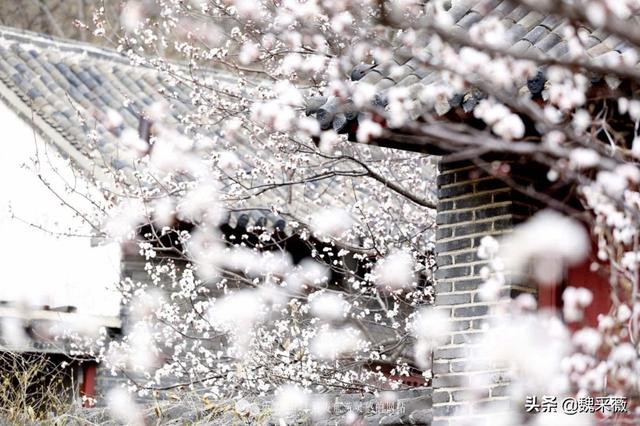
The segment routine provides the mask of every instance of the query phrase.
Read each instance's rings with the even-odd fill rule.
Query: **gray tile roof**
[[[96,48],[87,44],[65,41],[38,34],[0,27],[0,81],[5,86],[0,94],[5,102],[28,119],[41,119],[36,124],[37,129],[51,138],[61,137],[70,144],[60,148],[64,154],[72,156],[79,153],[94,162],[120,169],[126,166],[123,159],[116,154],[119,136],[126,127],[138,128],[140,116],[146,108],[155,102],[161,100],[163,91],[170,90],[188,101],[186,89],[172,85],[170,80],[151,69],[131,66],[127,58],[112,51]],[[109,109],[117,111],[122,117],[124,122],[119,128],[108,130],[102,124],[103,118]],[[185,107],[179,104],[176,113]],[[80,160],[85,165],[90,163]]]
[[[144,111],[155,102],[171,98],[170,116],[164,125],[174,125],[183,131],[181,119],[198,109],[192,102],[192,88],[168,74],[146,66],[132,66],[128,58],[114,51],[74,41],[62,40],[39,34],[4,27],[0,27],[0,99],[34,126],[37,131],[83,168],[101,174],[98,165],[120,170],[125,174],[131,172],[131,159],[120,154],[121,134],[127,128],[138,129],[140,118]],[[284,188],[277,188],[240,202],[230,203],[234,213],[229,220],[234,225],[243,213],[248,214],[249,225],[267,222],[267,227],[275,227],[282,217],[305,221],[321,207],[351,206],[358,202],[365,205],[381,203],[372,196],[368,198],[365,186],[354,185],[348,178],[339,176]],[[232,148],[243,162],[246,170],[251,170],[249,163],[283,155],[274,147],[261,147],[259,143],[239,142],[231,147],[221,147],[221,151]],[[123,122],[119,127],[108,129],[103,125],[105,116],[109,110],[115,110],[122,116]],[[224,72],[212,70],[209,75],[216,84],[235,85],[236,79]],[[367,157],[382,160],[385,152],[375,147],[353,147]],[[435,172],[432,166],[424,169],[425,178],[432,178]]]
[[[453,34],[469,38],[469,29],[484,16],[494,16],[500,20],[506,31],[506,46],[508,52],[523,57],[550,58],[561,60],[570,60],[569,44],[565,37],[566,21],[554,16],[546,16],[525,6],[506,0],[460,0],[452,2],[452,7],[447,11],[454,24],[448,31]],[[386,94],[391,87],[409,87],[412,95],[416,98],[423,87],[441,83],[440,72],[423,65],[406,47],[396,49],[390,63],[362,64],[355,66],[349,77],[355,84],[366,83],[376,86],[377,93],[373,102],[375,107],[385,107],[387,103]],[[352,104],[340,105],[334,96],[309,98],[306,113],[317,117],[323,129],[332,128],[340,133],[349,133],[352,138],[358,121],[358,111],[354,111]],[[582,38],[589,61],[602,65],[608,57],[620,55],[631,48],[627,43],[602,31],[582,27],[580,31],[586,31],[586,37]],[[474,88],[465,93],[457,93],[444,105],[437,105],[435,113],[443,116],[453,109],[460,109],[469,114],[485,95]],[[545,69],[541,67],[536,76],[523,85],[520,92],[526,94],[539,95],[545,87]],[[417,32],[416,40],[427,39],[431,30],[426,28]],[[429,43],[422,54],[429,55]],[[640,17],[633,17],[634,21],[640,25]],[[595,82],[603,77],[592,75]]]

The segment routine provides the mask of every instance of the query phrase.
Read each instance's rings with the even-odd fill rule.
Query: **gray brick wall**
[[[518,182],[518,190],[514,190],[500,179],[492,176],[470,162],[451,162],[444,156],[439,164],[436,245],[438,269],[436,273],[435,300],[436,308],[446,311],[452,322],[452,333],[443,345],[435,349],[433,356],[433,405],[434,425],[449,425],[452,418],[459,415],[472,416],[488,404],[496,405],[496,409],[508,407],[509,401],[506,395],[507,382],[503,370],[474,356],[474,342],[484,334],[490,312],[489,306],[478,298],[478,289],[483,281],[480,277],[480,270],[487,262],[477,257],[477,249],[483,237],[489,235],[498,237],[511,231],[515,225],[531,216],[538,208],[538,204],[521,193],[539,182],[540,172],[539,168],[513,161],[505,161],[511,166],[509,176]],[[490,385],[474,394],[474,403],[469,403],[471,378],[478,375],[486,376]],[[509,296],[524,292],[535,293],[535,288],[522,284],[512,284],[505,290]]]

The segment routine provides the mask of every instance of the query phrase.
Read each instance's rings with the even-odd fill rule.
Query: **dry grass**
[[[0,422],[12,424],[23,424],[44,423],[57,424],[56,418],[73,410],[73,402],[75,398],[75,385],[72,365],[52,358],[43,354],[31,353],[20,353],[2,352],[0,356]]]

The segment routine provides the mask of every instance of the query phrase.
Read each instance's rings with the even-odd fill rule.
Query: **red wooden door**
[[[562,311],[562,295],[565,288],[569,286],[586,288],[591,291],[593,298],[592,304],[584,310],[584,324],[593,327],[597,327],[598,321],[598,315],[608,313],[611,307],[611,288],[607,279],[600,271],[594,271],[590,269],[595,260],[593,258],[589,258],[583,262],[568,269],[563,283],[544,285],[539,285],[538,296],[538,303],[539,309],[556,309],[561,315]]]
[[[608,313],[611,307],[611,288],[607,279],[600,271],[592,271],[590,268],[593,261],[587,260],[581,264],[569,269],[566,280],[566,285],[576,287],[583,287],[589,289],[593,295],[593,302],[584,311],[584,324],[593,327],[597,327],[598,323],[598,315]]]

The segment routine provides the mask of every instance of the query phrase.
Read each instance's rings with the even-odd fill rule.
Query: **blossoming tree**
[[[115,171],[106,190],[114,207],[103,231],[124,240],[143,233],[142,249],[153,285],[122,284],[135,320],[127,337],[106,354],[113,366],[143,372],[135,381],[141,390],[165,390],[178,387],[205,389],[214,398],[238,398],[276,393],[276,412],[313,408],[316,394],[332,392],[381,392],[407,387],[401,378],[416,368],[430,378],[430,352],[449,328],[440,311],[430,308],[434,195],[431,153],[474,162],[515,187],[507,162],[486,161],[488,153],[514,155],[545,166],[547,173],[538,179],[571,190],[569,196],[521,187],[517,188],[556,212],[542,212],[501,242],[485,238],[479,256],[489,260],[482,297],[511,319],[493,325],[481,345],[485,354],[511,371],[513,398],[546,393],[557,395],[638,395],[638,183],[640,100],[636,100],[640,38],[636,18],[640,5],[636,0],[534,1],[377,1],[129,0],[122,13],[117,48],[137,64],[153,67],[190,90],[190,109],[180,113],[176,127],[168,124],[179,100],[171,91],[144,112],[154,131],[150,140],[133,132],[122,135],[123,153],[136,169],[128,175]],[[500,303],[500,290],[511,273],[527,274],[539,284],[557,281],[566,265],[581,262],[593,246],[611,288],[612,308],[595,326],[581,328],[582,310],[591,303],[590,291],[571,287],[564,292],[564,321],[537,310],[531,295]],[[266,232],[250,245],[247,235],[226,242],[220,226],[229,211],[265,210],[286,218],[286,233],[300,236],[311,256],[298,262]],[[111,24],[95,13],[95,34],[104,34]],[[510,412],[504,424],[540,421]],[[104,118],[105,127],[117,128],[121,120],[116,112]],[[330,196],[308,197],[307,187]],[[556,50],[541,45],[556,36]],[[178,380],[163,386],[167,376]]]

